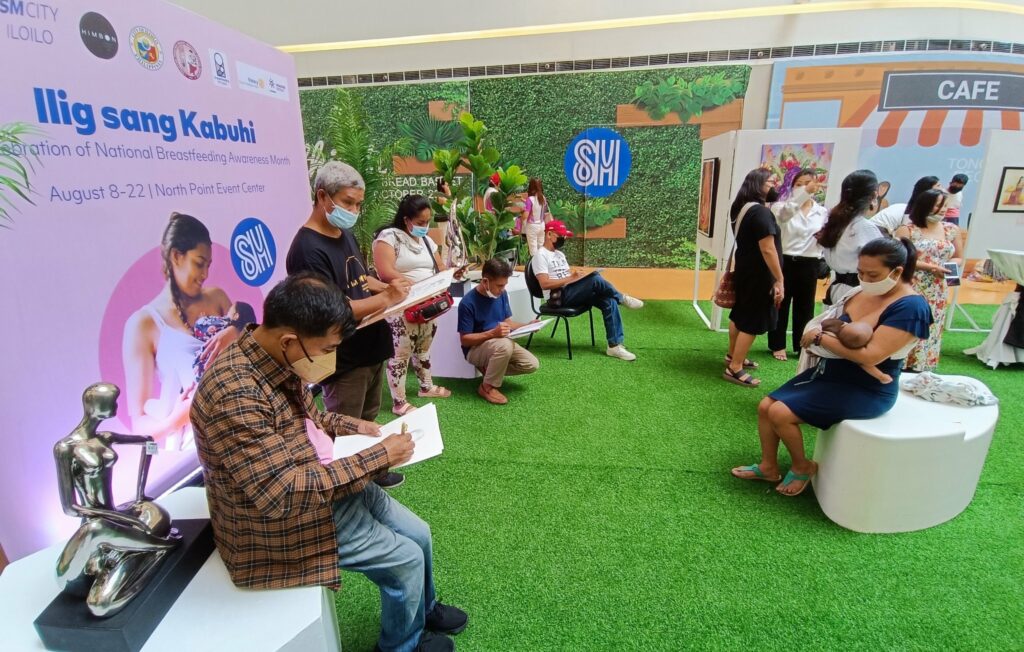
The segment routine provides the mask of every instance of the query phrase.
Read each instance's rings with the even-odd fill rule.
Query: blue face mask
[[[410,231],[412,236],[420,238],[428,236],[429,228],[426,226],[412,226]]]
[[[356,223],[359,216],[357,213],[353,213],[334,203],[334,209],[330,212],[326,216],[330,224],[340,229],[351,229]]]

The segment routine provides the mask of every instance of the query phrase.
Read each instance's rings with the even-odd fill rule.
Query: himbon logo
[[[187,79],[196,80],[202,75],[202,63],[199,55],[193,46],[186,41],[180,40],[175,43],[171,54],[178,69]]]
[[[248,217],[241,221],[235,228],[231,237],[230,248],[232,263],[238,277],[249,286],[262,286],[272,277],[276,264],[276,245],[269,227],[256,217]]]
[[[94,12],[86,12],[80,20],[79,29],[82,40],[87,49],[95,56],[102,59],[111,59],[118,53],[118,37],[111,23],[101,14]]]
[[[222,51],[210,49],[210,59],[212,71],[212,77],[214,84],[227,88],[230,88],[230,78],[227,67],[227,58]]]
[[[149,70],[154,71],[162,67],[164,60],[164,55],[161,43],[153,33],[146,27],[138,26],[130,31],[130,42],[132,51],[135,58],[142,66]]]
[[[566,151],[564,162],[564,168],[567,179],[572,187],[587,196],[600,198],[609,196],[618,190],[626,181],[631,170],[632,158],[629,146],[625,139],[615,131],[605,128],[590,128],[578,135],[569,145]]]

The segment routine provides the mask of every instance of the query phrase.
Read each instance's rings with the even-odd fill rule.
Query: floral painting
[[[792,184],[801,169],[813,170],[817,177],[819,188],[813,199],[824,204],[827,188],[828,176],[831,166],[834,143],[805,143],[803,144],[766,144],[762,145],[761,166],[771,170],[776,181],[781,200],[788,198],[792,191]]]

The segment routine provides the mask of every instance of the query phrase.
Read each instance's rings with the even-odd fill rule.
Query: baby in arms
[[[822,331],[835,335],[841,344],[850,349],[861,349],[869,343],[874,333],[872,326],[864,322],[856,322],[848,323],[840,319],[824,319],[820,325]],[[890,384],[893,380],[891,376],[883,372],[873,365],[861,365],[862,369],[883,384]]]

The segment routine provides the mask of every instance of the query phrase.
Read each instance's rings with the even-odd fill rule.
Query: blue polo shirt
[[[494,328],[500,323],[511,317],[512,313],[507,292],[503,292],[497,299],[491,299],[474,288],[461,299],[458,308],[458,333],[463,334],[481,333]],[[468,352],[468,347],[462,347],[465,356]]]

